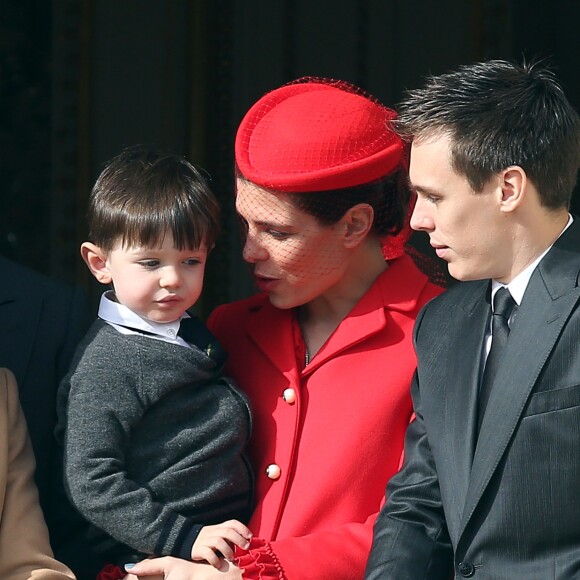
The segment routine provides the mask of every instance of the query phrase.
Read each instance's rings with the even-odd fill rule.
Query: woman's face
[[[315,217],[297,208],[286,193],[274,194],[240,178],[237,183],[236,209],[247,229],[243,253],[244,260],[252,265],[255,283],[260,291],[267,293],[272,304],[277,307],[285,309],[303,305],[331,290],[344,278],[348,252],[342,242],[344,225],[340,222],[329,226],[321,225]]]

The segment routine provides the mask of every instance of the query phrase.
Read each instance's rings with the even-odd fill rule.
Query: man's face
[[[451,166],[449,137],[442,136],[413,143],[409,171],[411,184],[418,196],[411,220],[411,228],[426,232],[438,256],[447,262],[450,274],[458,280],[471,280],[493,278],[501,280],[509,275],[512,261],[509,240],[510,233],[500,208],[502,193],[499,177],[494,177],[486,184],[482,192],[474,192],[465,177],[455,172]]]

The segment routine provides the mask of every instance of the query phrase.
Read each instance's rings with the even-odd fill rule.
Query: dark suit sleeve
[[[53,433],[56,422],[56,393],[60,381],[66,373],[77,345],[88,328],[90,320],[94,317],[89,308],[82,288],[70,286],[0,257],[0,329],[0,365],[11,369],[17,378],[20,398],[36,460],[35,480],[38,488],[40,501],[49,530],[52,548],[60,560],[68,564],[80,580],[93,580],[102,563],[94,558],[84,538],[84,529],[88,526],[70,504],[64,492],[61,453]]]
[[[421,405],[419,379],[416,372],[411,389],[416,417],[407,429],[405,441],[405,461],[402,469],[392,478],[387,486],[387,501],[375,523],[372,547],[365,574],[365,580],[450,580],[453,568],[453,553],[447,530],[436,469],[425,427]]]
[[[45,517],[50,533],[51,544],[56,557],[67,564],[75,573],[79,580],[93,580],[105,563],[89,546],[87,538],[88,524],[71,504],[65,491],[64,485],[63,450],[53,437],[54,450],[51,454],[51,466],[46,484],[49,490],[48,500],[44,504]],[[68,371],[76,348],[89,327],[91,317],[85,294],[78,286],[61,293],[58,298],[59,306],[52,302],[53,314],[59,311],[61,331],[58,344],[54,345],[56,360],[55,366],[54,389]],[[56,416],[51,423],[56,424]],[[56,404],[53,404],[55,414]]]
[[[58,354],[58,377],[60,381],[69,370],[72,359],[77,347],[87,331],[94,317],[90,312],[85,293],[79,286],[72,288],[69,296],[67,297],[68,307],[65,313],[66,318],[61,322],[65,329]]]

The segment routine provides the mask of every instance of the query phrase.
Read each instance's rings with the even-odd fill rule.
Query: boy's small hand
[[[220,524],[214,525],[204,526],[199,533],[197,538],[193,545],[191,553],[191,558],[195,561],[203,560],[220,570],[221,562],[220,555],[231,562],[234,557],[234,545],[244,549],[248,548],[252,535],[251,531],[243,524],[236,520],[230,520]]]

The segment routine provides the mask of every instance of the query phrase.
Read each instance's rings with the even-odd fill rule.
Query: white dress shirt
[[[530,279],[534,271],[540,262],[553,246],[552,243],[548,248],[513,279],[510,283],[506,285],[492,279],[491,294],[491,303],[493,309],[493,300],[499,288],[506,286],[518,307],[521,303],[525,292]],[[492,332],[491,319],[487,330],[484,342],[485,350],[485,361],[491,348]],[[573,222],[573,217],[569,214],[568,222],[560,234],[557,239],[568,229]],[[510,327],[518,308],[514,308],[507,323]]]

